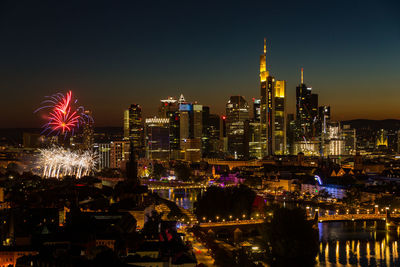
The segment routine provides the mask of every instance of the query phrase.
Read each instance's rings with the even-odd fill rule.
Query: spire
[[[303,68],[301,68],[301,84],[305,83],[304,82],[303,77]]]
[[[267,51],[266,48],[266,38],[264,38],[264,53],[265,55]]]
[[[183,94],[181,94],[178,102],[181,104],[182,103],[186,102],[185,98],[184,98]]]

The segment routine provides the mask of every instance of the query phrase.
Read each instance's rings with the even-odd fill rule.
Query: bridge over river
[[[393,221],[393,219],[400,222],[400,214],[391,214],[387,213],[379,214],[341,214],[318,216],[320,215],[316,212],[313,217],[309,217],[309,220],[313,220],[316,222],[327,222],[325,223],[334,222],[357,221],[379,221],[386,220],[388,223]],[[221,228],[230,229],[234,229],[238,228],[240,229],[249,228],[253,228],[263,223],[265,219],[256,219],[240,220],[233,220],[225,221],[225,220],[214,222],[203,222],[199,223],[200,229],[207,231],[215,229],[223,229]]]

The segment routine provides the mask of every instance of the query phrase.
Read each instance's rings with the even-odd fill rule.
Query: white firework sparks
[[[77,178],[88,175],[95,169],[96,165],[96,154],[90,151],[74,151],[60,147],[51,147],[53,148],[42,149],[38,150],[40,151],[38,163],[41,171],[41,176],[45,178],[60,178],[66,176],[74,176]]]

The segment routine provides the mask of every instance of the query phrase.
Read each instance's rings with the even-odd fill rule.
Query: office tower
[[[222,130],[222,120],[220,116],[216,114],[209,114],[208,119],[207,129],[208,139],[208,149],[205,154],[205,157],[214,158],[219,157],[222,151],[222,139],[221,135],[223,135]]]
[[[302,136],[309,140],[315,137],[313,131],[313,126],[314,118],[316,118],[316,114],[318,105],[318,95],[312,93],[312,88],[308,87],[304,83],[303,68],[301,68],[301,82],[296,88],[296,119],[302,131]]]
[[[328,135],[328,139],[324,141],[328,144],[326,151],[323,155],[330,156],[339,156],[344,154],[345,144],[344,139],[342,135],[342,130],[339,122],[332,122],[328,124],[328,130],[327,128]]]
[[[146,147],[146,157],[149,159],[165,160],[169,160],[170,150],[170,138],[169,131],[170,127],[169,122],[170,122],[169,118],[159,118],[155,117],[153,118],[146,118],[145,123],[145,133],[146,137],[145,141]]]
[[[287,149],[289,154],[293,154],[294,152],[293,148],[295,140],[298,140],[298,138],[296,138],[296,131],[297,127],[296,126],[296,122],[295,117],[293,113],[289,114],[287,114],[286,118],[286,129]]]
[[[176,99],[172,97],[168,97],[167,99],[161,100],[161,104],[158,113],[160,118],[169,118],[170,122],[170,133],[169,131],[170,139],[170,159],[181,159],[180,142],[180,118],[179,105]]]
[[[203,106],[202,109],[202,139],[201,137],[202,155],[204,157],[208,157],[208,156],[210,153],[210,108],[207,106]]]
[[[260,115],[261,149],[262,157],[274,155],[282,155],[286,153],[286,81],[275,80],[275,78],[269,75],[269,72],[266,67],[266,41],[264,38],[264,54],[261,55],[260,60],[260,74],[261,92]]]
[[[344,140],[344,155],[355,155],[356,153],[356,129],[353,129],[349,126],[351,125],[343,125],[342,131],[342,135]]]
[[[277,80],[275,83],[274,90],[273,107],[272,111],[273,115],[272,132],[272,145],[273,149],[272,153],[275,155],[281,155],[286,154],[286,141],[287,143],[286,136],[286,82]]]
[[[125,167],[126,162],[129,158],[130,148],[130,141],[126,140],[122,140],[124,141],[112,141],[110,144],[110,168],[115,168],[124,169]]]
[[[199,162],[201,159],[201,139],[199,138],[193,138],[191,139],[186,139],[183,144],[183,149],[185,153],[185,161],[194,162]]]
[[[221,123],[220,132],[220,136],[222,151],[224,154],[228,153],[228,144],[227,129],[226,116],[221,116]]]
[[[248,130],[249,152],[249,158],[254,158],[261,159],[262,157],[261,149],[262,145],[261,140],[261,101],[262,100],[253,98],[253,118],[249,121]]]
[[[92,148],[94,141],[94,121],[91,119],[89,119],[83,126],[83,137],[82,144],[84,149],[92,149]],[[88,115],[88,118],[92,118],[92,112],[88,110],[85,110],[84,112],[87,117]]]
[[[129,139],[129,129],[130,131],[129,126],[129,111],[128,109],[124,111],[124,122],[123,126],[124,134],[124,139]]]
[[[131,104],[128,110],[124,111],[124,140],[132,140],[134,146],[139,156],[144,156],[143,142],[144,136],[143,132],[142,115],[142,109],[140,105],[136,104]]]
[[[180,119],[180,145],[181,149],[183,148],[184,144],[185,141],[190,138],[190,119],[193,108],[192,104],[188,103],[182,103],[179,105]]]
[[[314,138],[319,136],[320,135],[319,128],[319,124],[318,120],[319,116],[318,101],[318,94],[313,94],[315,93],[311,94],[311,108],[310,112],[311,116],[311,136]]]
[[[330,110],[330,106],[320,106],[319,109],[318,113],[319,119],[321,126],[319,127],[321,127],[320,131],[323,133],[326,133],[326,126],[330,121],[331,115]]]
[[[203,126],[203,106],[198,104],[193,104],[193,114],[191,126],[192,127],[193,127],[192,133],[193,131],[193,138],[200,139],[202,138]]]
[[[261,101],[262,100],[253,98],[253,121],[256,122],[260,122],[261,116]]]
[[[99,171],[106,168],[110,168],[110,149],[111,151],[110,143],[95,143],[93,146],[95,154],[96,152],[98,156],[98,161],[97,168]]]
[[[249,158],[252,159],[261,159],[262,157],[261,144],[261,132],[260,123],[261,122],[252,120],[253,121],[249,121],[248,128],[248,138],[249,154]]]
[[[248,151],[246,151],[246,146],[247,146],[245,138],[245,123],[249,118],[249,107],[246,100],[241,96],[231,96],[226,106],[226,133],[228,141],[228,153],[236,159],[245,158],[246,155],[248,155]]]
[[[178,101],[173,97],[167,97],[169,98],[160,100],[161,104],[158,110],[158,117],[163,118],[167,118],[169,113],[178,111],[179,107],[178,105]]]

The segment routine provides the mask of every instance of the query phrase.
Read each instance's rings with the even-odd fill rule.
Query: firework
[[[45,178],[55,178],[59,179],[65,176],[74,176],[77,178],[88,175],[95,169],[96,165],[96,154],[90,151],[74,151],[60,147],[53,147],[45,149],[40,149],[37,163],[40,170],[40,175]]]
[[[47,110],[48,112],[47,117],[48,122],[43,125],[43,132],[48,134],[55,133],[57,135],[61,134],[65,136],[69,134],[73,136],[76,129],[77,129],[82,125],[89,122],[93,122],[93,118],[86,114],[83,106],[77,106],[77,99],[72,98],[72,91],[68,91],[65,95],[61,93],[58,93],[51,96],[46,96],[44,101],[42,103],[43,106],[34,111],[35,113],[41,110]]]

